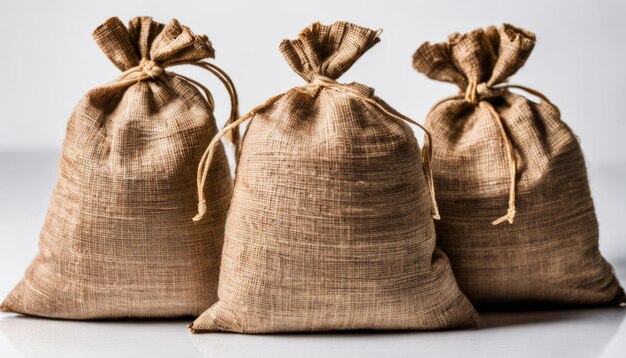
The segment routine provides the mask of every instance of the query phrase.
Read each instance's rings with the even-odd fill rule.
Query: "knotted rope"
[[[491,87],[484,83],[476,83],[476,81],[469,81],[465,95],[458,95],[445,98],[434,105],[430,112],[434,111],[439,105],[451,100],[458,100],[463,99],[471,104],[487,111],[497,124],[502,140],[507,150],[507,159],[510,179],[509,192],[508,208],[505,215],[493,221],[491,225],[497,225],[506,221],[513,224],[516,213],[516,209],[515,205],[516,199],[516,188],[517,166],[513,144],[508,135],[503,123],[503,119],[498,113],[490,102],[483,100],[493,95],[496,91],[511,88],[516,88],[527,92],[538,97],[545,102],[554,106],[545,95],[532,89],[518,85],[505,84]]]
[[[158,79],[164,74],[180,78],[198,87],[204,92],[208,104],[212,111],[215,109],[214,99],[210,91],[202,84],[188,77],[172,72],[165,71],[165,68],[187,64],[199,67],[210,72],[218,78],[224,85],[229,95],[231,103],[231,111],[225,127],[239,117],[238,102],[238,95],[232,80],[222,69],[215,65],[204,61],[173,61],[160,64],[152,60],[143,58],[138,65],[125,71],[117,80],[121,82],[127,81],[136,82],[152,79]],[[238,158],[239,138],[238,132],[229,132],[230,136],[226,138],[234,145],[235,151],[235,158]],[[202,158],[201,163],[205,160]]]

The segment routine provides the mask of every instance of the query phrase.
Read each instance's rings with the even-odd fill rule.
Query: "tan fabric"
[[[285,40],[280,48],[289,65],[310,84],[292,89],[256,109],[243,140],[233,196],[227,222],[217,303],[200,316],[190,327],[194,331],[230,331],[250,333],[355,329],[432,329],[475,326],[477,318],[475,311],[458,288],[445,255],[436,248],[429,192],[420,160],[420,150],[411,128],[404,122],[384,112],[397,113],[374,95],[372,89],[357,83],[343,85],[333,84],[361,55],[379,41],[378,32],[344,22],[327,26],[316,23],[305,29],[296,40]]]
[[[196,35],[175,20],[165,26],[143,17],[133,19],[127,29],[116,17],[109,20],[93,32],[95,39],[105,53],[120,70],[127,71],[120,80],[90,90],[79,103],[69,121],[61,158],[60,173],[40,239],[40,250],[23,279],[3,303],[2,310],[49,317],[80,319],[131,317],[163,317],[199,314],[216,300],[216,289],[225,218],[232,187],[227,161],[222,147],[213,162],[212,173],[205,190],[210,202],[207,220],[196,224],[191,220],[196,210],[196,169],[203,151],[217,130],[211,107],[196,88],[185,80],[164,73],[164,67],[183,61],[196,61],[213,57],[214,51],[207,37]]]
[[[582,153],[576,137],[561,120],[558,108],[546,100],[536,103],[521,95],[510,92],[508,88],[517,86],[501,85],[524,64],[535,44],[535,34],[506,24],[499,28],[479,29],[464,35],[454,34],[444,43],[422,45],[414,55],[413,64],[418,71],[433,79],[457,84],[461,91],[461,95],[439,102],[429,115],[426,124],[433,137],[433,171],[442,219],[436,223],[438,243],[450,258],[460,286],[474,304],[518,302],[522,301],[568,304],[615,304],[624,301],[624,292],[613,275],[612,268],[601,256],[598,247],[598,228]],[[537,91],[527,90],[532,94],[541,96]]]

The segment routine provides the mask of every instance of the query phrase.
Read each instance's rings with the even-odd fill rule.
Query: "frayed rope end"
[[[507,214],[497,219],[492,222],[492,225],[498,225],[506,221],[508,221],[509,224],[513,224],[516,213],[515,207],[509,207],[508,211],[507,209]]]
[[[198,203],[198,212],[196,216],[194,216],[192,220],[196,222],[201,220],[204,216],[205,215],[207,210],[206,202],[207,201],[203,200]]]

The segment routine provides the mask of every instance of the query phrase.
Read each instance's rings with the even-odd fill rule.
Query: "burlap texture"
[[[452,34],[448,42],[422,45],[414,55],[413,64],[418,71],[433,79],[457,84],[463,93],[471,83],[478,84],[477,102],[473,104],[462,97],[441,101],[428,116],[426,125],[433,137],[433,166],[435,186],[442,219],[436,223],[438,243],[449,257],[461,289],[474,304],[518,302],[544,302],[564,304],[614,304],[624,301],[624,292],[615,278],[611,267],[602,257],[598,248],[598,226],[590,193],[585,164],[578,140],[567,125],[561,121],[558,108],[546,101],[536,103],[505,88],[496,89],[524,64],[535,44],[535,34],[506,24],[498,28],[479,29],[464,35]],[[505,222],[494,226],[491,222],[506,213],[511,180],[505,135],[510,141],[514,154],[516,215],[512,224]],[[499,127],[499,120],[504,128],[504,136]]]
[[[163,317],[199,314],[216,300],[216,290],[225,218],[232,187],[228,164],[222,148],[213,163],[212,176],[206,188],[207,197],[211,200],[206,221],[196,223],[191,220],[196,210],[196,169],[204,149],[217,130],[211,107],[192,84],[168,74],[160,74],[158,78],[145,80],[120,80],[92,89],[81,99],[69,121],[60,164],[60,173],[41,235],[39,252],[21,281],[2,304],[2,310],[41,316],[72,319],[135,317]],[[156,63],[213,58],[214,51],[207,37],[196,35],[175,20],[165,26],[145,17],[133,19],[127,29],[117,18],[110,19],[94,31],[94,37],[103,51],[120,70],[126,71],[149,59]],[[144,73],[154,72],[156,68],[143,68]]]
[[[292,89],[274,98],[254,115],[243,140],[226,230],[217,302],[189,327],[194,331],[228,331],[254,333],[356,329],[434,329],[475,326],[477,318],[474,309],[458,289],[446,256],[436,248],[429,193],[420,160],[420,149],[411,128],[354,95],[315,84],[317,80],[334,81],[365,52],[379,41],[377,32],[345,22],[338,22],[328,26],[316,23],[305,29],[296,40],[285,40],[279,47],[289,65],[310,85]],[[389,111],[394,111],[375,96],[373,89],[355,83],[337,86],[374,100]]]

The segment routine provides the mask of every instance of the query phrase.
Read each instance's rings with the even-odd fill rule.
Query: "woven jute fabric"
[[[219,263],[227,208],[232,190],[232,181],[223,148],[216,156],[205,193],[210,200],[207,219],[199,223],[191,220],[196,211],[196,169],[204,149],[217,130],[210,104],[191,83],[164,71],[160,64],[213,58],[214,51],[207,37],[196,35],[175,20],[164,26],[145,17],[131,19],[128,28],[117,18],[110,19],[94,31],[94,38],[111,61],[129,76],[88,91],[80,101],[69,120],[61,157],[60,172],[40,238],[39,252],[21,281],[2,304],[2,310],[56,318],[79,319],[197,315],[215,302]]]
[[[360,56],[379,41],[379,32],[344,22],[337,22],[329,26],[316,23],[302,31],[297,40],[284,40],[279,49],[294,71],[309,83],[272,98],[255,110],[243,140],[233,196],[227,221],[217,302],[190,325],[192,332],[227,331],[254,333],[359,329],[434,329],[475,326],[477,319],[474,309],[458,288],[447,258],[435,245],[435,234],[431,210],[431,200],[420,157],[420,149],[411,129],[395,111],[374,95],[374,90],[358,83],[342,84],[335,82]]]
[[[535,34],[504,23],[500,28],[478,29],[466,34],[452,34],[447,42],[421,45],[412,59],[415,69],[433,79],[457,84],[462,94],[440,101],[428,115],[426,125],[433,138],[433,172],[436,191],[442,219],[436,223],[438,243],[449,257],[461,289],[474,304],[526,302],[585,305],[616,304],[624,301],[624,292],[615,278],[612,268],[601,256],[598,246],[598,226],[589,187],[584,159],[578,140],[561,118],[559,110],[539,92],[523,87],[503,83],[525,63],[535,44]],[[508,90],[517,87],[542,98],[539,104]]]

